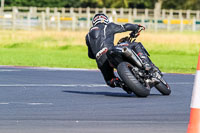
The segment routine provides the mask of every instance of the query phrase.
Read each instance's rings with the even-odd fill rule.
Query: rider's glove
[[[146,29],[145,26],[143,26],[139,24],[138,23],[138,28],[139,26],[138,30],[145,30]]]
[[[134,35],[135,38],[139,36],[141,31],[146,29],[145,28],[145,27],[139,24],[138,23],[138,28],[135,34],[134,33],[135,37]]]

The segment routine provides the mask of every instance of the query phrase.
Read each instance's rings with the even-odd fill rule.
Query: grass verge
[[[3,65],[8,65],[27,66],[37,66],[54,67],[58,67],[77,68],[96,68],[95,63],[95,61],[91,60],[88,59],[87,55],[87,51],[86,47],[82,46],[69,46],[64,48],[46,49],[24,48],[0,48],[0,64]]]
[[[0,65],[7,65],[30,66],[60,67],[81,68],[97,68],[95,61],[88,58],[87,55],[87,49],[85,45],[85,36],[88,31],[62,31],[60,32],[54,31],[0,31]],[[145,47],[149,52],[151,56],[152,61],[164,72],[185,73],[195,73],[198,55],[198,53],[200,46],[200,40],[199,38],[200,32],[182,32],[184,33],[176,32],[143,32],[137,40],[142,42]],[[116,34],[115,44],[121,37],[127,36],[128,33]]]
[[[86,68],[93,69],[97,68],[95,60],[92,60],[88,58],[87,54],[87,50],[86,46],[66,46],[64,47],[55,48],[47,49],[25,48],[0,48],[0,64],[3,65],[7,65],[28,66],[33,66],[54,67],[75,68]],[[150,50],[151,58],[154,63],[164,72],[181,73],[194,73],[196,69],[196,68],[198,53],[194,54],[185,54],[181,53],[171,52],[164,53]]]

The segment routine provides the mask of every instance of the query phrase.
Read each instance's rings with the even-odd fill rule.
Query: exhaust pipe
[[[123,55],[128,58],[131,62],[132,63],[134,63],[137,67],[142,68],[143,66],[141,62],[143,62],[141,60],[136,53],[129,48],[125,47],[123,47],[122,50]]]

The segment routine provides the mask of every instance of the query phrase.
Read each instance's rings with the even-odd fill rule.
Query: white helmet
[[[97,14],[93,17],[92,22],[93,26],[94,26],[99,23],[103,23],[108,24],[109,22],[109,18],[104,14]]]

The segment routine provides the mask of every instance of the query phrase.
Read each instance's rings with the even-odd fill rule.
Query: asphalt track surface
[[[194,75],[174,74],[164,74],[165,79],[168,81],[172,89],[172,94],[169,96],[162,96],[154,87],[152,90],[150,95],[146,98],[139,98],[134,95],[128,95],[119,88],[110,88],[105,85],[102,76],[100,72],[96,70],[89,71],[85,70],[55,69],[41,69],[17,67],[10,67],[0,66],[0,133],[82,133],[162,133],[186,133],[188,123],[189,119],[190,103],[194,79]]]

